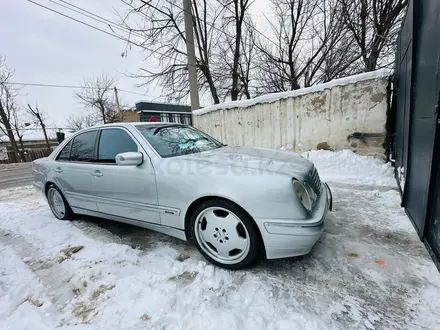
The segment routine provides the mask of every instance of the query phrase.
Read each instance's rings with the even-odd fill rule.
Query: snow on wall
[[[392,72],[386,70],[376,71],[339,79],[323,84],[299,90],[265,95],[254,99],[224,103],[193,111],[193,125],[229,145],[254,146],[273,148],[278,148],[291,145],[295,151],[305,151],[317,149],[344,150],[350,149],[364,155],[383,156],[385,151],[382,146],[386,132],[387,92],[388,78]],[[372,138],[348,137],[355,132],[375,134]]]

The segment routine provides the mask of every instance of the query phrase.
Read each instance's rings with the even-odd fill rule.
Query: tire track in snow
[[[44,259],[37,253],[37,249],[25,239],[17,235],[13,235],[4,231],[0,230],[0,242],[14,250],[14,251],[27,265],[29,270],[34,273],[44,286],[46,295],[59,313],[63,313],[63,308],[70,300],[74,298],[74,289],[77,287],[71,283],[70,280],[74,274],[70,274],[58,264],[56,260]]]

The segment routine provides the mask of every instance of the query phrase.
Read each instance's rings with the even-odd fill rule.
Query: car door
[[[55,182],[62,191],[69,204],[78,213],[82,209],[86,210],[97,211],[97,204],[90,198],[89,193],[92,182],[90,174],[91,165],[96,159],[96,153],[95,148],[98,130],[92,130],[79,134],[69,141],[56,157],[53,163],[52,169]]]
[[[92,197],[97,203],[99,212],[152,223],[159,223],[160,219],[157,196],[156,181],[154,169],[147,154],[129,131],[121,127],[108,127],[100,130],[97,146],[97,161],[90,173],[92,182],[90,193]],[[138,166],[118,166],[115,161],[116,155],[125,152],[142,152],[144,159],[142,164]]]

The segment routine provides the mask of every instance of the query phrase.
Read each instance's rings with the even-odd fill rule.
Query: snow
[[[318,170],[320,176],[324,181],[333,182],[382,186],[388,186],[393,187],[397,184],[394,178],[394,172],[391,163],[384,163],[380,160],[372,157],[359,155],[350,150],[346,150],[335,152],[324,150],[313,150],[311,151],[302,153],[303,157],[313,162]]]
[[[14,246],[26,245],[31,241],[33,256],[25,248],[26,257],[20,259],[8,253],[2,253],[2,258],[14,260],[12,264],[2,263],[7,278],[13,278],[20,272],[20,277],[6,287],[0,307],[5,312],[0,317],[0,328],[25,329],[19,320],[28,309],[32,308],[31,317],[26,324],[36,322],[44,328],[54,328],[50,324],[68,328],[80,323],[94,323],[90,329],[137,328],[147,325],[152,329],[224,329],[225,325],[233,329],[261,329],[265,328],[282,329],[300,328],[309,329],[326,329],[325,324],[317,317],[313,318],[299,308],[293,311],[285,304],[277,305],[271,295],[271,286],[242,274],[243,280],[238,283],[232,273],[215,268],[201,259],[178,261],[179,252],[169,247],[160,247],[146,253],[126,245],[99,242],[85,235],[71,223],[58,221],[49,215],[44,199],[24,199],[20,205],[9,201],[14,197],[18,197],[19,189],[7,190],[7,201],[0,206],[0,233],[21,237],[11,239]],[[57,312],[48,314],[40,311],[41,307],[28,306],[27,300],[32,298],[43,302],[42,307],[51,305],[50,300],[42,294],[41,285],[27,268],[24,258],[32,260],[30,267],[41,264],[53,268],[52,272],[44,274],[44,284],[50,291],[50,296],[59,303],[55,306]],[[68,246],[85,246],[81,251],[59,264],[60,251]],[[0,281],[5,282],[4,275],[0,275]],[[16,309],[25,303],[22,309]],[[30,222],[30,211],[33,215]]]
[[[232,101],[214,105],[192,111],[193,115],[201,115],[220,110],[225,110],[235,108],[245,108],[262,103],[271,103],[282,99],[300,96],[311,93],[320,92],[338,86],[342,86],[368,80],[383,78],[390,76],[392,71],[385,69],[364,73],[333,80],[326,83],[291,91],[267,94],[252,99],[246,100]]]
[[[0,324],[4,324],[3,329],[8,329],[7,325],[11,324],[18,329],[42,329],[55,328],[56,325],[51,318],[46,316],[54,312],[53,306],[44,294],[44,289],[37,276],[31,272],[21,260],[14,250],[0,243]],[[42,301],[46,302],[41,307],[35,308]]]
[[[151,231],[105,220],[81,219],[70,222],[57,220],[51,214],[44,198],[29,187],[0,190],[0,329],[193,329],[272,329],[373,329],[382,328],[435,329],[440,315],[440,276],[400,205],[400,198],[391,168],[375,159],[348,152],[313,151],[307,156],[315,162],[322,178],[328,179],[334,195],[334,211],[329,216],[324,235],[309,255],[304,257],[262,262],[252,269],[233,272],[217,268],[206,262],[192,245]],[[78,247],[78,252],[70,254],[64,249]]]

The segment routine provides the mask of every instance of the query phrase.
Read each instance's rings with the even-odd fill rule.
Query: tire
[[[62,220],[66,220],[73,219],[74,214],[72,210],[63,195],[60,189],[54,184],[50,184],[46,191],[46,196],[51,210],[53,214],[57,219]]]
[[[218,199],[212,199],[204,202],[197,206],[190,218],[190,230],[191,236],[201,254],[210,262],[213,264],[226,269],[235,270],[246,268],[252,266],[259,258],[262,244],[258,230],[255,224],[248,214],[232,202]]]

